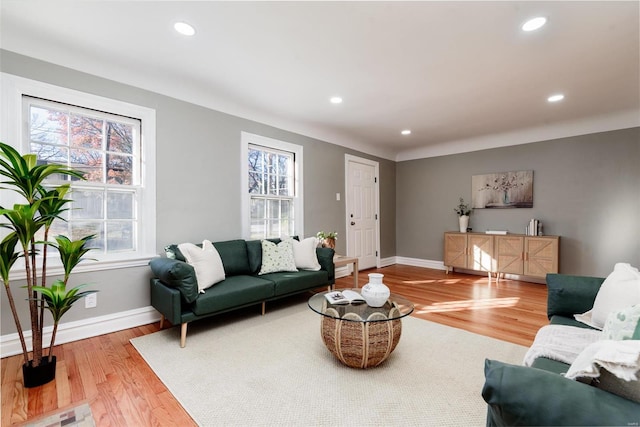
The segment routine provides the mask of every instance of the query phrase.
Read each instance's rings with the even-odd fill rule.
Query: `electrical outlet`
[[[93,308],[97,307],[97,293],[93,293],[88,295],[85,297],[85,308]]]

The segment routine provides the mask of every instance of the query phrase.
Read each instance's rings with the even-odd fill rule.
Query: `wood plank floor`
[[[2,427],[17,425],[87,401],[98,426],[196,426],[194,422],[156,376],[129,342],[131,338],[156,332],[160,326],[156,323],[57,346],[53,353],[58,357],[56,380],[46,385],[33,389],[24,389],[22,385],[21,355],[1,359],[1,423]],[[373,272],[383,273],[385,282],[393,292],[409,298],[416,306],[413,316],[526,346],[531,344],[537,330],[546,323],[546,286],[527,282],[504,280],[489,282],[488,277],[454,273],[446,274],[442,271],[408,266],[394,265],[385,268],[363,271],[359,274],[360,284],[368,283],[367,274]],[[337,280],[337,288],[352,287],[352,277],[345,277]]]

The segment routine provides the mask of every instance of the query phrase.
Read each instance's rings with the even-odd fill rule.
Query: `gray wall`
[[[471,203],[471,175],[518,170],[534,170],[534,206],[529,209],[476,209],[471,213],[470,226],[475,231],[483,232],[489,229],[502,229],[521,234],[531,218],[542,220],[545,234],[561,236],[560,273],[587,275],[606,276],[617,262],[627,262],[640,267],[640,131],[640,127],[495,149],[396,163],[396,196],[397,218],[396,235],[398,256],[438,261],[443,261],[443,231],[458,231],[457,216],[453,210],[460,196]]]
[[[2,50],[0,54],[0,71],[52,84],[156,109],[157,130],[157,252],[161,251],[165,244],[188,241],[197,242],[206,238],[215,241],[238,238],[241,234],[240,211],[240,136],[243,131],[302,145],[304,149],[305,236],[310,236],[321,230],[336,230],[343,238],[337,240],[337,251],[345,253],[344,158],[347,153],[380,162],[382,257],[395,255],[395,163],[339,146],[275,128],[165,96]],[[74,283],[92,282],[100,290],[98,308],[86,310],[80,303],[65,316],[64,322],[84,319],[149,306],[148,282],[149,272],[147,267],[97,272],[73,276]],[[1,303],[2,335],[15,331],[5,295],[2,290]],[[16,282],[12,287],[20,304],[24,304],[24,292]],[[340,202],[335,200],[338,192],[343,195]]]
[[[633,129],[477,152],[397,163],[147,91],[5,51],[0,51],[0,68],[3,72],[153,108],[157,114],[157,251],[170,242],[234,239],[240,236],[240,132],[245,131],[305,146],[305,236],[321,230],[336,230],[345,237],[344,174],[344,155],[348,153],[380,162],[380,183],[381,257],[399,256],[442,261],[442,232],[457,229],[457,219],[453,211],[459,196],[471,200],[471,175],[511,170],[534,170],[534,205],[533,209],[477,210],[472,214],[471,225],[478,232],[493,228],[521,232],[531,217],[544,221],[545,233],[561,235],[561,272],[605,276],[618,260],[640,265],[640,233],[637,220],[640,209],[640,129]],[[149,306],[148,268],[141,267],[74,275],[73,284],[91,282],[100,290],[98,308],[86,310],[81,303],[66,315],[65,322],[79,320]],[[2,335],[15,332],[3,291],[0,295]],[[13,288],[19,303],[24,304],[22,290],[17,282]],[[338,239],[338,252],[346,252],[345,239]],[[334,200],[337,192],[344,194],[341,202]]]

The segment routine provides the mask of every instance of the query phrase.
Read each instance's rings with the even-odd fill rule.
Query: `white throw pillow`
[[[575,315],[576,320],[598,329],[602,329],[610,313],[618,311],[635,304],[640,304],[640,271],[627,263],[617,263],[614,267],[613,271],[604,281],[599,290],[594,302],[593,308],[586,313]]]
[[[261,240],[262,250],[262,263],[260,272],[257,274],[261,275],[269,273],[285,271],[298,271],[296,267],[291,240],[287,239],[282,241],[278,244],[265,240]]]
[[[321,267],[318,261],[316,253],[316,248],[318,244],[318,239],[315,237],[311,237],[300,241],[294,239],[290,239],[292,244],[295,263],[297,269],[317,271],[321,269]]]
[[[193,243],[182,243],[177,246],[184,256],[188,264],[192,265],[195,271],[199,293],[204,293],[204,290],[225,279],[225,273],[223,264],[220,255],[213,245],[209,240],[204,240],[202,249]]]

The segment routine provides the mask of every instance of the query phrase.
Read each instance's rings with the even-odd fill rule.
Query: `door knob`
[[[353,225],[351,226],[355,225],[355,222],[351,221],[350,225]]]

